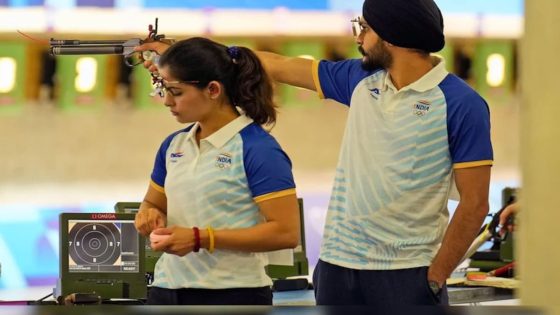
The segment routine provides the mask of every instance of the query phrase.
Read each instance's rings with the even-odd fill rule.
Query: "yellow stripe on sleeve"
[[[319,79],[319,72],[318,74],[319,69],[319,65],[320,61],[316,60],[313,60],[312,67],[312,75],[315,87],[318,94],[319,98],[323,99],[325,98],[322,90],[321,87]]]
[[[493,165],[493,161],[491,160],[483,160],[481,161],[465,162],[461,163],[457,163],[453,164],[453,169],[457,169],[470,168],[480,166],[485,166],[489,165],[491,166]]]
[[[151,187],[152,187],[157,191],[162,193],[165,194],[165,190],[164,187],[161,186],[157,184],[152,180],[150,180],[150,183]]]
[[[262,202],[263,201],[272,199],[286,196],[294,194],[296,194],[296,190],[297,189],[293,188],[292,189],[288,189],[280,191],[269,193],[262,195],[253,198],[256,203]]]

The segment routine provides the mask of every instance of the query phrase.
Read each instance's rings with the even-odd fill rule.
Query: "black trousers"
[[[266,286],[267,287],[251,288],[213,289],[168,289],[156,287],[149,288],[147,304],[156,305],[272,305],[272,292],[270,287]]]

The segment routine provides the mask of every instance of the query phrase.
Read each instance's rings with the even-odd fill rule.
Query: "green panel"
[[[93,56],[60,56],[57,60],[57,91],[58,95],[57,102],[58,106],[65,109],[87,109],[98,108],[105,100],[105,91],[107,75],[107,66],[109,56],[105,55],[97,55]],[[82,81],[90,81],[87,72],[80,72],[77,68],[77,64],[83,58],[93,58],[96,62],[96,68],[95,83],[92,89],[84,92],[78,91],[76,87],[76,83],[81,81],[79,75],[87,79]]]
[[[454,64],[455,62],[454,57],[454,53],[453,44],[447,42],[443,49],[435,54],[440,56],[445,60],[446,66],[447,71],[454,73]]]
[[[475,85],[478,92],[485,97],[498,98],[511,97],[514,77],[514,42],[506,41],[483,41],[476,44],[475,54],[473,60],[473,72],[475,80]],[[487,81],[487,77],[489,73],[488,58],[493,54],[498,54],[503,56],[505,63],[503,81],[499,86],[491,86]]]
[[[0,42],[0,59],[5,58],[15,61],[15,78],[13,73],[2,72],[5,70],[0,71],[0,89],[6,88],[6,91],[0,91],[0,110],[5,111],[19,110],[25,101],[25,74],[27,71],[26,55],[27,45],[23,43],[15,42]],[[14,82],[13,87],[8,90],[8,83],[4,83],[9,80]]]
[[[309,267],[307,258],[305,252],[294,252],[294,265],[290,266],[284,265],[267,265],[265,268],[267,275],[273,279],[285,279],[290,277],[294,277],[308,275],[309,271]]]
[[[316,92],[286,85],[282,85],[280,88],[281,102],[280,106],[316,106],[322,104]],[[304,55],[312,56],[316,60],[320,60],[325,58],[325,46],[322,42],[308,41],[291,41],[285,43],[282,48],[281,55],[296,57]]]
[[[269,265],[265,267],[267,275],[273,279],[285,279],[289,277],[308,275],[309,271],[308,260],[306,256],[306,244],[305,231],[304,208],[303,198],[298,198],[299,211],[300,223],[300,244],[294,250],[293,258],[294,260],[294,265],[290,266],[284,265]]]

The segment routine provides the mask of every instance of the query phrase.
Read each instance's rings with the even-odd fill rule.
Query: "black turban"
[[[430,52],[435,52],[439,51],[444,47],[445,41],[443,33],[443,18],[439,9],[433,0],[365,0],[363,7],[363,16],[368,25],[384,40],[396,46],[410,48],[419,49]]]

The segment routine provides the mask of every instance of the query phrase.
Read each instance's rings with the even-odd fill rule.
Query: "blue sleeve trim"
[[[167,152],[170,145],[173,139],[179,134],[185,132],[189,132],[193,126],[192,124],[186,128],[182,130],[177,131],[168,136],[163,142],[160,146],[155,159],[153,170],[151,176],[151,180],[156,184],[164,188],[165,179],[167,174],[166,164]]]
[[[249,188],[252,194],[253,198],[274,192],[295,188],[295,183],[293,178],[291,161],[274,138],[269,134],[259,125],[252,123],[243,129],[240,133],[243,140],[243,159],[245,171],[248,182]]]
[[[449,74],[439,85],[445,96],[447,107],[447,120],[448,138],[451,157],[453,164],[477,161],[484,161],[493,160],[493,151],[491,142],[490,125],[490,114],[488,105],[482,97],[462,80],[453,74]]]
[[[325,98],[329,98],[346,105],[350,106],[351,97],[354,90],[360,81],[378,71],[371,72],[363,70],[361,66],[361,59],[350,59],[337,62],[323,60],[319,63],[318,76],[322,92]]]

